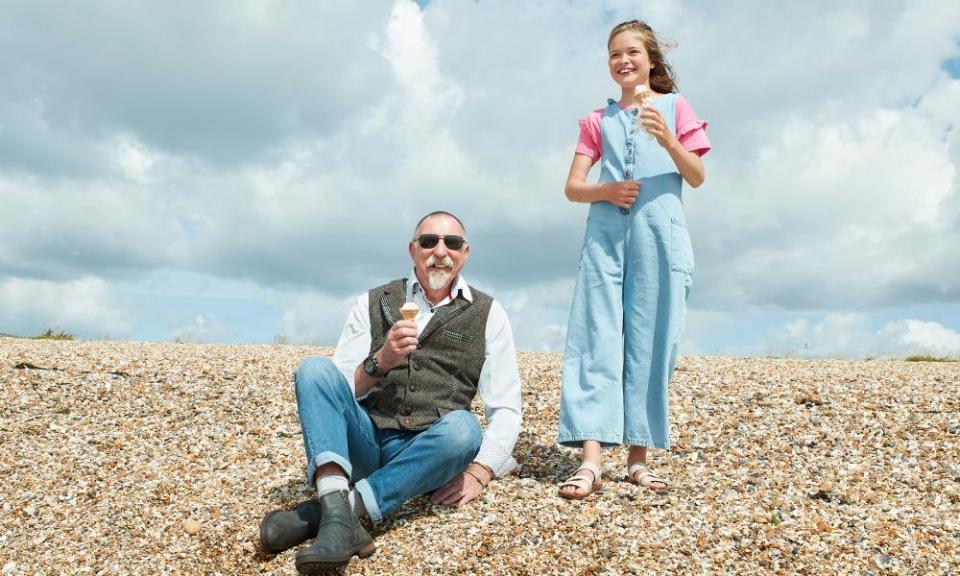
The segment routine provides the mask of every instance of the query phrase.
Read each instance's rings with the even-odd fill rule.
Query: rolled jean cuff
[[[364,478],[355,483],[354,488],[360,495],[364,506],[369,517],[374,524],[378,524],[382,522],[383,518],[377,502],[377,500],[372,488],[366,478]]]
[[[316,469],[328,463],[334,463],[340,466],[344,471],[349,481],[352,473],[352,467],[349,461],[333,451],[325,451],[316,455],[313,462],[308,465],[307,474],[307,482],[312,485],[315,481],[315,473]]]

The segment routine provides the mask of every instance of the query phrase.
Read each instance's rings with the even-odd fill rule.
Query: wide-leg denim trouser
[[[693,254],[679,193],[679,175],[674,173],[643,179],[640,196],[626,215],[614,205],[602,201],[591,205],[577,282],[572,305],[563,364],[559,443],[577,447],[585,440],[595,440],[604,445],[652,446],[669,449],[668,384],[675,366],[686,313],[686,300],[692,283]]]
[[[427,429],[422,431],[379,429],[353,395],[352,389],[331,360],[327,358],[313,357],[303,361],[297,371],[295,381],[297,403],[307,460],[307,479],[312,485],[316,468],[331,462],[338,464],[345,472],[359,494],[371,519],[378,522],[409,499],[435,490],[462,472],[477,454],[482,440],[482,430],[474,414],[464,410],[449,412]]]

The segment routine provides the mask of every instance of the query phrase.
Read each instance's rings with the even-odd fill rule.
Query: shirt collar
[[[473,297],[470,288],[462,274],[459,274],[454,282],[451,293],[454,299],[458,294],[462,294],[465,299],[472,303]],[[411,276],[412,282],[407,282],[407,292],[406,297],[407,301],[413,300],[415,296],[419,294],[421,298],[425,298],[424,292],[414,272]],[[435,305],[440,305],[445,302],[435,303]]]

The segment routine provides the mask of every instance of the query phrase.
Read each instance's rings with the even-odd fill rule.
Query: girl
[[[693,279],[693,255],[682,206],[681,189],[683,179],[694,188],[702,184],[705,177],[700,157],[711,148],[705,134],[706,122],[698,120],[687,100],[677,94],[673,71],[661,52],[662,44],[647,24],[634,20],[614,26],[608,39],[609,73],[621,90],[621,101],[608,100],[608,105],[580,120],[581,133],[564,191],[569,201],[590,203],[586,233],[568,329],[562,379],[559,443],[568,446],[582,446],[582,463],[574,476],[559,486],[560,496],[580,500],[601,486],[601,447],[628,444],[627,480],[654,491],[666,490],[669,484],[646,468],[647,446],[668,449],[667,385],[673,371],[685,317],[685,302]],[[601,172],[598,184],[586,183],[588,171],[600,159]],[[650,95],[641,106],[637,104],[637,94]]]

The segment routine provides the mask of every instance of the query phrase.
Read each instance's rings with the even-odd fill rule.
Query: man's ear
[[[408,246],[408,251],[411,257],[411,259],[414,259],[415,251],[415,241],[411,240]]]

